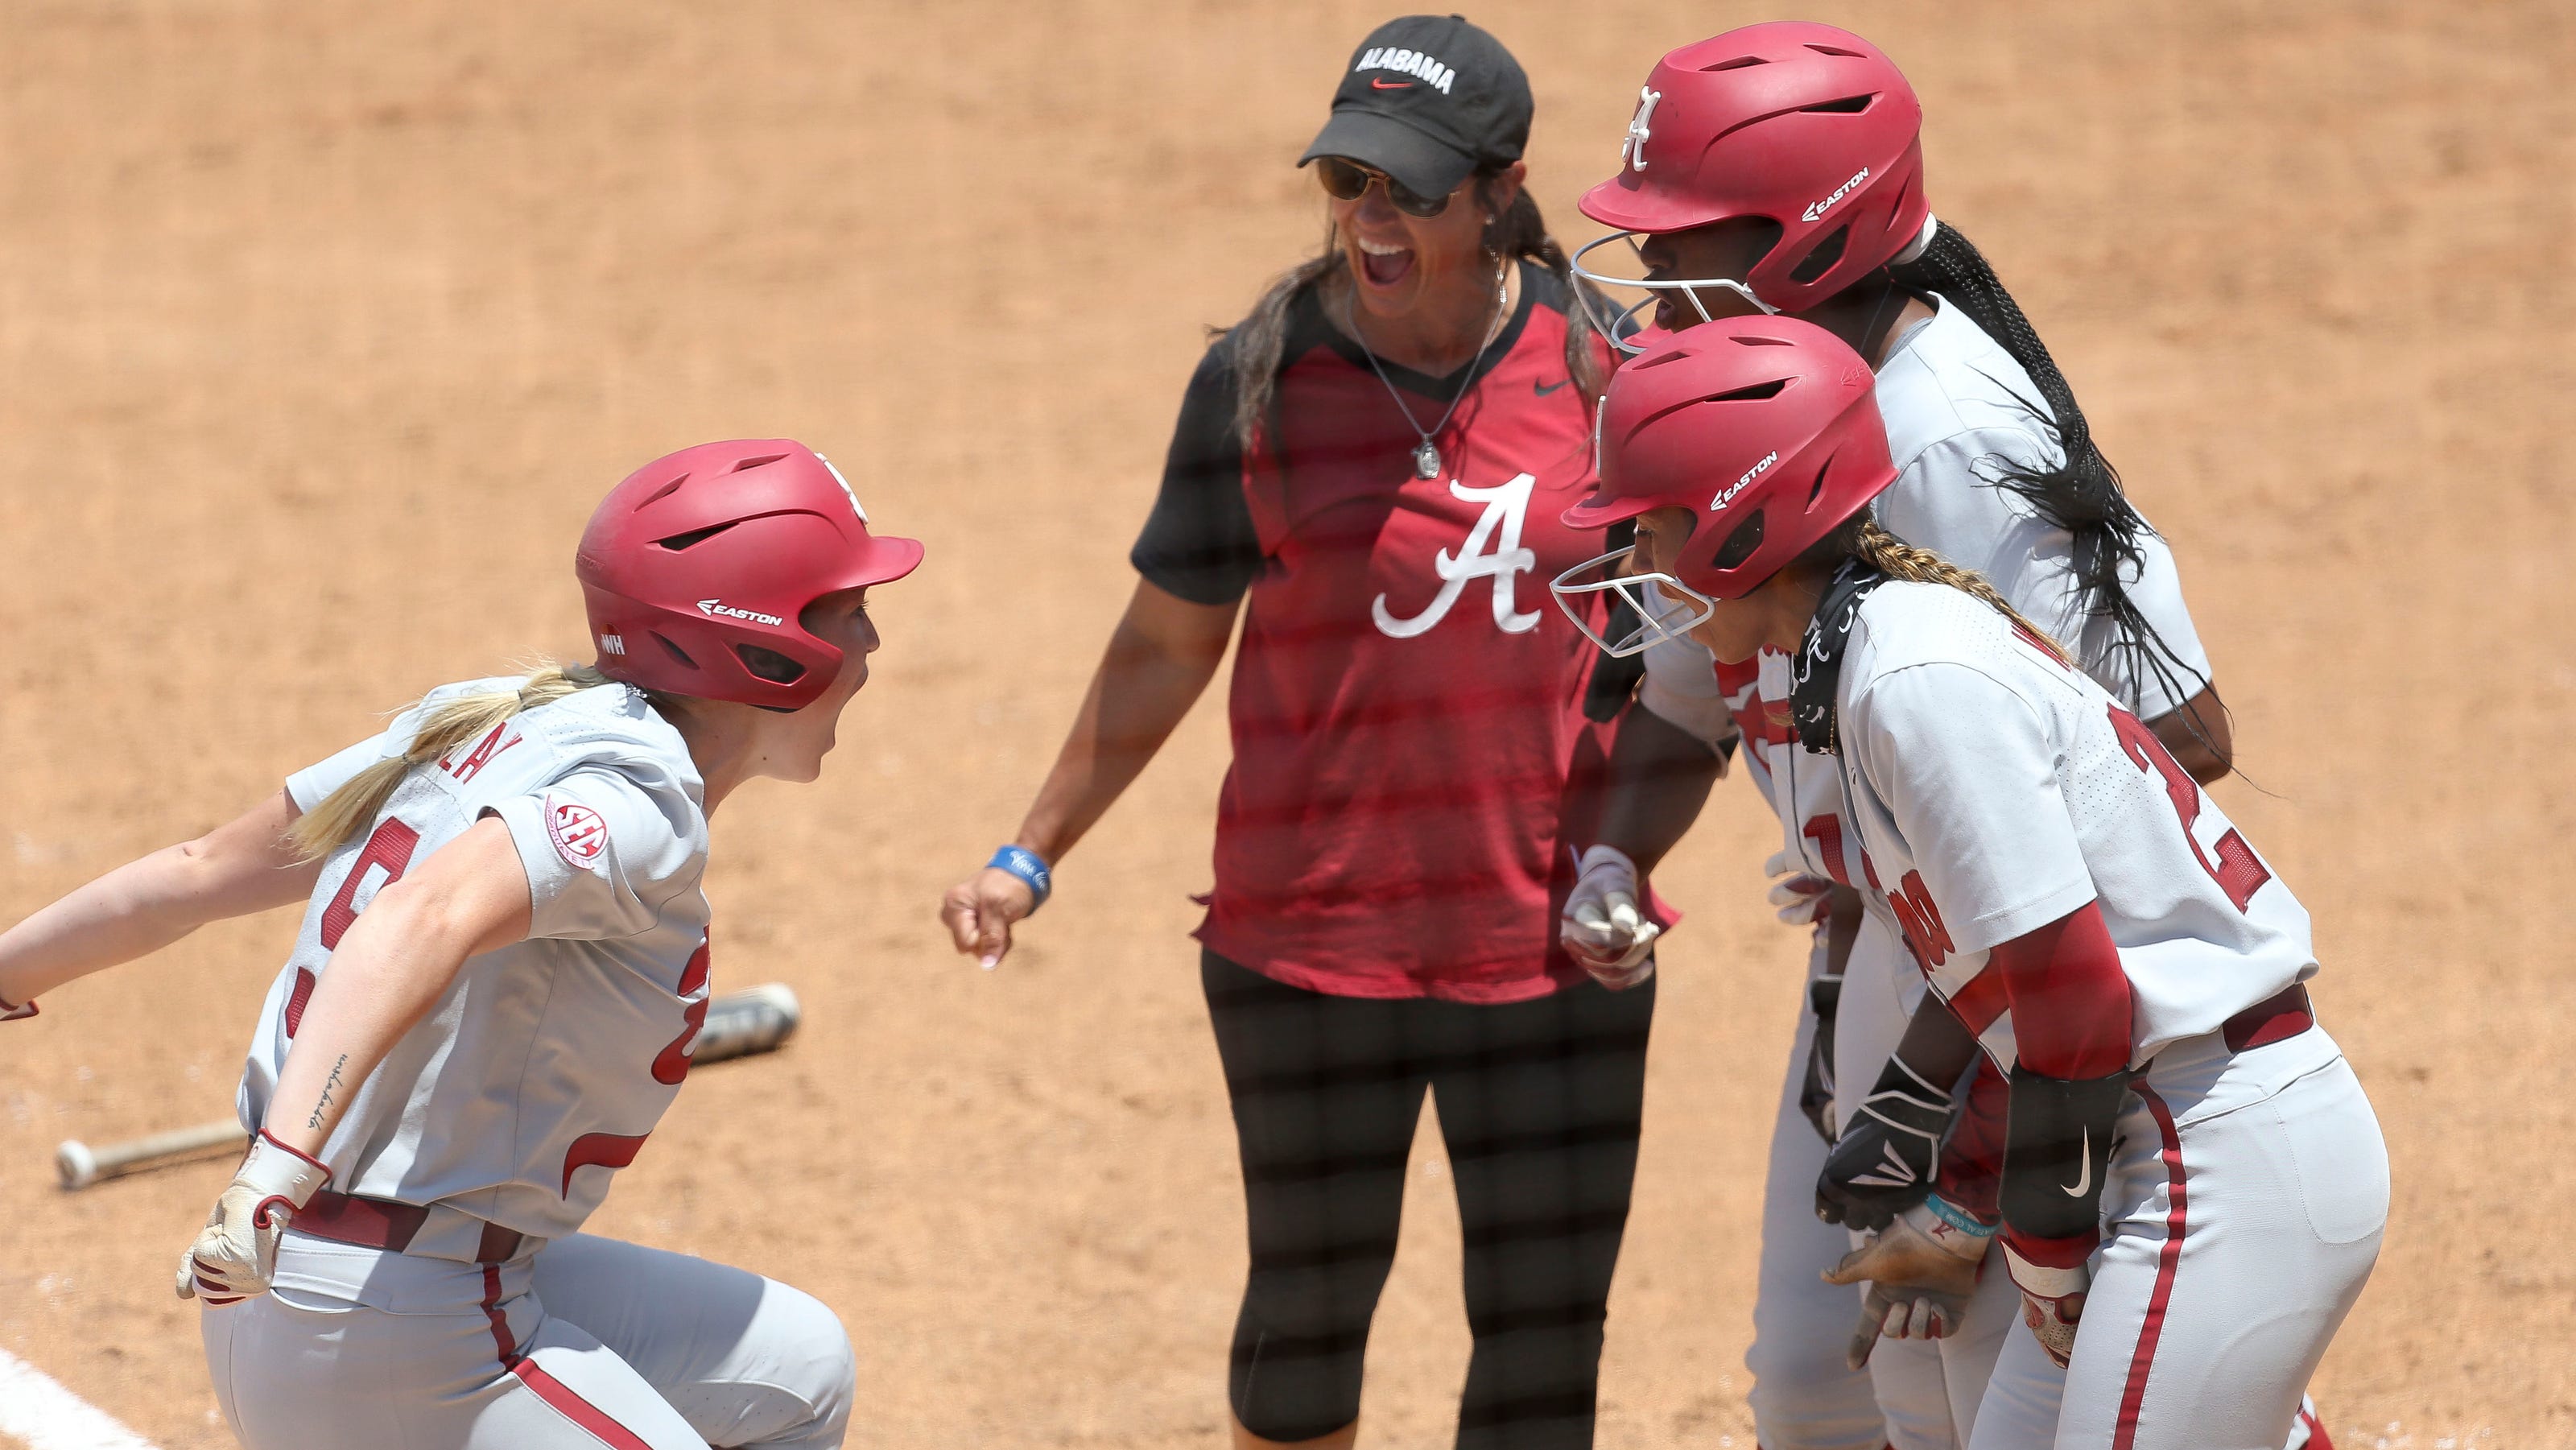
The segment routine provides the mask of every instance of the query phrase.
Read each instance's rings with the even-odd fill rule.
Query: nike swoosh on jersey
[[[1558,380],[1553,384],[1542,384],[1534,380],[1533,385],[1535,394],[1539,396],[1546,396],[1567,386],[1572,382],[1571,377]]]
[[[2079,1151],[2081,1169],[2077,1183],[2072,1187],[2060,1186],[2060,1191],[2071,1198],[2082,1198],[2090,1186],[2091,1168],[2089,1150],[2089,1125],[2082,1130]]]
[[[1391,83],[1378,79],[1373,78],[1372,83],[1373,88],[1382,90],[1387,89],[1402,89],[1411,88],[1414,83],[1409,82],[1397,83]]]

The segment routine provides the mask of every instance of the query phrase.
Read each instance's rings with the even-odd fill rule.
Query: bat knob
[[[77,1140],[66,1140],[58,1146],[55,1160],[61,1187],[66,1190],[86,1188],[98,1180],[98,1166],[94,1156],[88,1146]]]

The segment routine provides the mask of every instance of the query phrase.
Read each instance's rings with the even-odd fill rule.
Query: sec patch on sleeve
[[[601,815],[591,807],[572,800],[557,797],[549,791],[543,802],[547,831],[556,852],[567,865],[580,870],[595,870],[607,843],[607,828]]]

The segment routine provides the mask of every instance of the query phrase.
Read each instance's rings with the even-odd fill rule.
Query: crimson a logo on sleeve
[[[567,865],[580,870],[594,870],[605,849],[607,834],[604,821],[597,811],[579,802],[558,798],[548,793],[543,804],[549,838],[559,856]]]

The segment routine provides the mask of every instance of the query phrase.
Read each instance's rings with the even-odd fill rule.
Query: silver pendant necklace
[[[1345,293],[1345,327],[1360,346],[1376,376],[1420,440],[1412,455],[1416,477],[1427,482],[1440,478],[1444,464],[1434,440],[1477,380],[1476,370],[1500,331],[1505,318],[1508,258],[1498,262],[1495,314],[1469,367],[1468,376],[1439,419],[1428,431],[1421,427],[1361,333],[1356,318],[1354,293]]]

